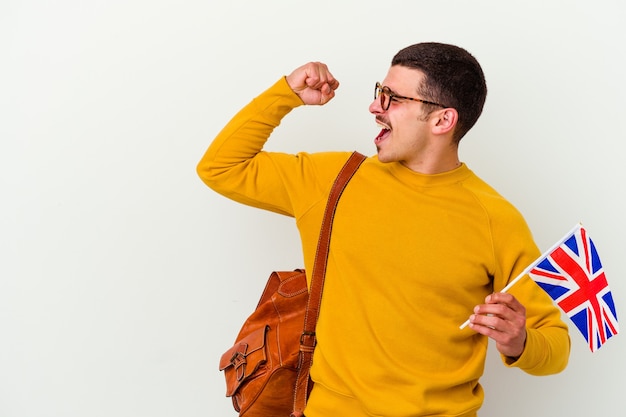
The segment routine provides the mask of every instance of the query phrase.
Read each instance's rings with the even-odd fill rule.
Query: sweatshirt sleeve
[[[568,362],[570,351],[570,339],[567,325],[561,318],[561,310],[555,305],[550,297],[530,278],[526,276],[513,286],[510,291],[526,309],[526,325],[527,337],[525,347],[521,357],[514,359],[502,355],[502,360],[506,366],[519,368],[530,375],[548,375],[558,373],[565,369]],[[500,263],[494,284],[494,290],[499,291],[520,273],[541,254],[526,223],[520,215],[515,215],[516,211],[506,216],[508,220],[503,227],[496,227]]]
[[[197,173],[205,184],[215,191],[238,202],[287,215],[293,215],[288,190],[285,186],[285,177],[289,175],[289,169],[297,169],[297,155],[277,154],[270,155],[262,150],[265,143],[274,130],[289,112],[303,103],[287,84],[284,76],[272,86],[239,111],[214,139],[197,166]]]

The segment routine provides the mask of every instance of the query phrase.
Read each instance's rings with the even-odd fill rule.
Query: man
[[[378,155],[365,160],[341,197],[335,218],[311,377],[315,383],[305,413],[307,417],[334,416],[475,416],[483,401],[483,391],[478,381],[484,367],[488,337],[494,340],[505,364],[539,376],[563,371],[569,356],[569,338],[567,328],[549,297],[530,280],[522,280],[507,294],[497,292],[540,255],[525,221],[516,209],[458,160],[458,143],[479,117],[487,94],[481,65],[465,50],[450,44],[422,43],[406,47],[395,56],[385,79],[375,87],[375,98],[369,109],[382,129],[374,141]],[[261,150],[273,130],[292,109],[302,105],[324,105],[334,97],[339,84],[324,64],[312,62],[294,70],[242,109],[214,140],[198,166],[198,174],[209,187],[235,201],[295,217],[302,241],[306,269],[311,270],[324,208],[331,184],[350,152],[283,154]],[[469,317],[469,328],[458,328]]]

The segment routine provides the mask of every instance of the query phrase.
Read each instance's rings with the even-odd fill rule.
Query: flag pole
[[[566,240],[576,232],[583,224],[579,222],[560,240],[547,250],[534,261],[527,267],[514,279],[499,292],[505,293],[514,285],[524,277],[541,261],[550,253],[552,252]],[[469,319],[460,326],[460,329],[464,329],[469,323]]]

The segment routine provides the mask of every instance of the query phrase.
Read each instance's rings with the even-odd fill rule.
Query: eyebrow
[[[391,88],[384,84],[380,83],[380,85],[382,89],[386,89],[393,92],[391,89]]]
[[[410,97],[400,94],[393,90],[389,87],[385,85],[382,85],[382,88],[385,89],[385,88],[391,93],[399,98],[412,98]],[[418,94],[418,92],[415,92],[415,94]]]

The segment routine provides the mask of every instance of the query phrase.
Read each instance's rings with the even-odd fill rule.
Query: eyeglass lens
[[[391,98],[380,84],[378,81],[375,85],[375,99],[378,98],[380,99],[380,103],[381,107],[384,111],[388,110],[391,100]]]

